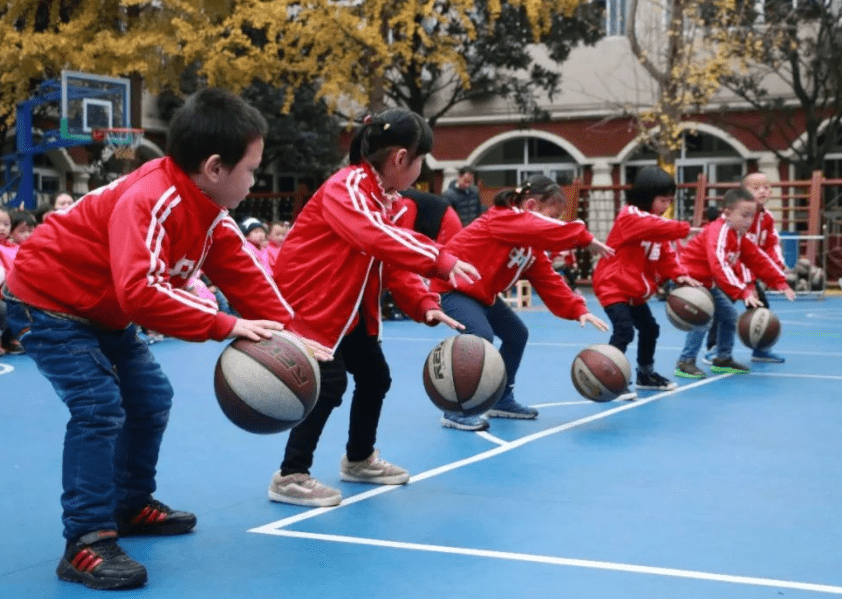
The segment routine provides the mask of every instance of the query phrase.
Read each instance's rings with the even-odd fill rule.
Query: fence
[[[810,265],[823,268],[829,282],[836,283],[842,274],[842,179],[827,179],[817,170],[810,179],[784,181],[772,183],[773,194],[765,207],[774,215],[782,241],[782,247],[787,266],[794,267],[798,259],[807,260]],[[629,185],[592,186],[576,181],[564,189],[569,200],[570,210],[566,217],[582,219],[598,239],[605,240],[613,222],[623,203],[623,193]],[[689,221],[694,228],[701,225],[705,209],[713,204],[718,206],[726,190],[738,186],[738,183],[710,183],[702,174],[696,182],[679,184],[675,204],[678,218]],[[588,284],[592,272],[593,262],[588,250],[578,250],[579,279]]]

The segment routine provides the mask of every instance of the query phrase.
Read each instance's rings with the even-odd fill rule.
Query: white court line
[[[772,377],[783,378],[798,378],[811,379],[834,380],[842,380],[842,375],[827,375],[807,374],[785,373],[772,373],[751,371],[750,376]]]
[[[665,397],[732,376],[732,374],[722,374],[688,384],[673,390],[656,394],[633,402],[628,402],[608,410],[528,435],[467,458],[429,470],[411,477],[408,485],[488,459],[538,440],[628,410],[637,408]],[[273,534],[275,530],[318,516],[329,511],[340,509],[361,501],[402,488],[402,486],[387,485],[373,488],[367,491],[342,500],[339,506],[312,509],[297,515],[266,524],[249,530],[254,533]]]
[[[842,595],[842,587],[830,585],[713,573],[690,570],[645,566],[640,565],[529,554],[415,543],[401,542],[336,535],[277,530],[268,534],[319,541],[448,554],[574,567],[663,576],[757,586],[817,592]]]

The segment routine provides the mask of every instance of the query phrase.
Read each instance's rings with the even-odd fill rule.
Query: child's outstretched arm
[[[448,276],[448,280],[454,288],[458,287],[457,277],[463,279],[469,286],[482,277],[479,272],[472,264],[459,260],[458,259],[452,268]]]
[[[596,328],[601,331],[606,332],[609,330],[609,326],[603,321],[589,312],[586,312],[579,317],[578,321],[581,327],[584,327],[586,323],[590,323]]]
[[[437,322],[444,323],[449,327],[456,330],[464,330],[465,326],[449,316],[439,309],[435,309],[431,310],[428,310],[425,315],[425,320],[427,324],[433,325]]]
[[[591,253],[601,256],[608,257],[615,255],[615,250],[594,238],[588,245],[587,248]]]

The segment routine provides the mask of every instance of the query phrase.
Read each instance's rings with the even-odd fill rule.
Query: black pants
[[[332,362],[319,362],[321,378],[320,394],[314,408],[305,420],[290,431],[281,468],[282,475],[304,472],[309,473],[316,447],[323,430],[332,411],[341,404],[342,398],[347,388],[347,372],[353,376],[355,385],[352,398],[346,455],[350,461],[360,461],[369,457],[375,449],[376,436],[383,400],[391,385],[390,371],[378,339],[367,334],[362,320],[341,342]]]
[[[637,359],[637,364],[644,367],[653,366],[656,343],[659,333],[659,326],[653,316],[647,303],[634,306],[623,303],[617,303],[605,307],[604,310],[612,323],[613,329],[609,344],[624,352],[634,338],[635,327],[639,332]]]

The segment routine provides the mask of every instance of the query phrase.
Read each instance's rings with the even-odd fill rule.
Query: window
[[[581,175],[581,170],[570,154],[561,147],[546,139],[534,137],[522,137],[501,142],[489,149],[475,165],[477,172],[477,178],[484,190],[496,190],[515,187],[533,174],[544,174],[562,184],[568,184]]]
[[[627,8],[627,0],[592,0],[603,10],[605,21],[605,32],[606,36],[618,36],[625,35],[626,30]]]

